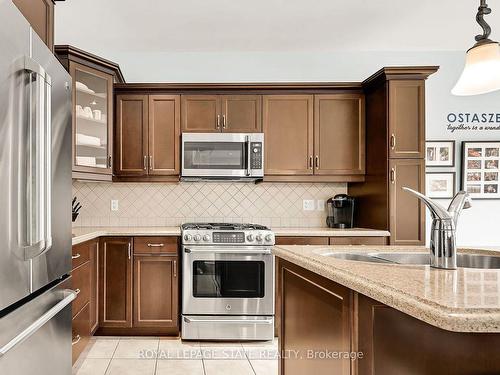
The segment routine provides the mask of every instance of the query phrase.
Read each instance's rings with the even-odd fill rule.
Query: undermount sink
[[[418,253],[400,252],[357,253],[344,253],[326,252],[320,254],[322,255],[344,260],[360,261],[365,262],[407,265],[428,265],[430,262],[430,257],[429,253],[423,252]],[[457,266],[464,268],[491,269],[500,269],[500,256],[496,256],[473,254],[467,254],[459,253],[457,256]]]

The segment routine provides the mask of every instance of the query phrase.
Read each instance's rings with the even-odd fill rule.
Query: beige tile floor
[[[278,375],[278,369],[277,352],[278,354],[277,340],[264,342],[188,342],[173,338],[106,337],[93,337],[73,368],[73,375],[242,375]]]

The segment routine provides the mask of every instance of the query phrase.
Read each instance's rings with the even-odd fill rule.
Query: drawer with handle
[[[142,237],[134,237],[134,254],[159,254],[164,253],[177,254],[178,250],[178,238],[174,236],[169,237],[165,236],[144,236]]]
[[[72,304],[72,316],[74,317],[90,300],[91,278],[91,265],[89,261],[76,269],[72,271],[72,289],[78,294]]]
[[[89,242],[86,242],[72,246],[72,269],[74,269],[86,262],[90,259],[90,252],[89,254],[90,249]]]
[[[73,318],[72,323],[72,362],[75,363],[79,356],[85,348],[89,340],[90,336],[90,309],[89,304],[86,304],[84,308]]]

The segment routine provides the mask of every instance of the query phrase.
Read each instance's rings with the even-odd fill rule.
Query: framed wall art
[[[463,142],[462,149],[462,189],[468,192],[472,198],[481,199],[500,199],[499,179],[500,171],[500,141],[485,141],[483,142]]]
[[[426,195],[431,198],[435,198],[450,199],[454,196],[456,188],[456,172],[426,172]]]
[[[426,147],[425,151],[426,159],[426,167],[454,167],[455,163],[455,141],[452,140],[448,141],[445,140],[441,141],[426,141]]]

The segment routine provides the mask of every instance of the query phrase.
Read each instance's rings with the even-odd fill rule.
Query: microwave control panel
[[[262,142],[251,142],[251,149],[250,164],[250,168],[253,169],[261,169],[263,168],[262,163],[263,158],[262,151]]]

